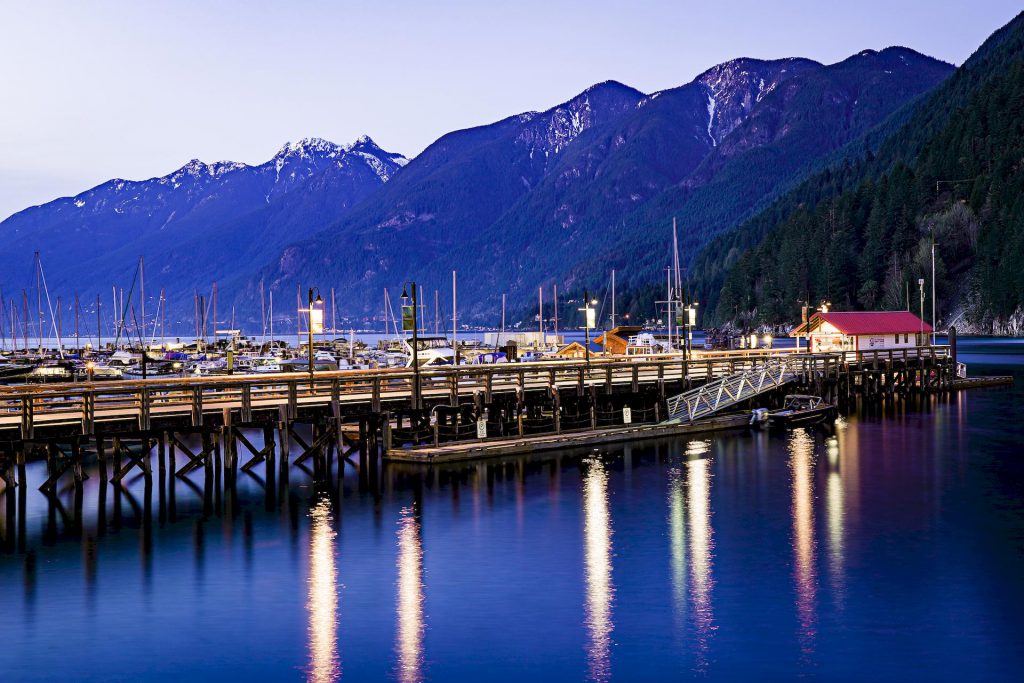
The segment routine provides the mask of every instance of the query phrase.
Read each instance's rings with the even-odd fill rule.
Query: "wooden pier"
[[[574,444],[614,437],[617,429],[638,436],[669,416],[669,397],[785,358],[788,381],[771,393],[737,403],[731,411],[778,403],[784,393],[796,391],[820,394],[833,401],[956,389],[956,362],[948,346],[927,346],[900,350],[814,354],[789,351],[703,353],[695,357],[670,356],[561,361],[427,368],[420,370],[420,401],[413,401],[415,372],[405,369],[226,376],[0,387],[0,482],[13,483],[12,467],[28,458],[46,458],[51,467],[53,483],[70,472],[78,479],[83,456],[113,463],[117,480],[135,469],[148,476],[152,451],[157,450],[161,465],[182,476],[222,458],[226,470],[250,470],[277,457],[299,463],[335,452],[361,470],[376,465],[381,454],[398,459],[402,450],[469,442],[468,453],[534,448],[539,443],[526,437],[558,438],[569,433]],[[496,439],[507,442],[500,448],[480,448],[480,444]]]

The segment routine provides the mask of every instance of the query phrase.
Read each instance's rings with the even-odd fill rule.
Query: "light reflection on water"
[[[671,575],[674,615],[677,632],[683,629],[686,612],[686,582],[687,578],[686,555],[686,518],[683,471],[678,467],[672,467],[668,474],[669,488],[668,500],[669,512],[668,518],[669,528]]]
[[[612,605],[614,590],[612,579],[612,530],[608,502],[608,473],[603,462],[592,458],[587,464],[583,481],[583,503],[586,591],[586,622],[589,633],[588,655],[589,679],[598,682],[608,681],[610,675],[610,653],[612,624]]]
[[[307,609],[309,614],[309,647],[310,661],[308,671],[308,680],[314,683],[324,683],[336,680],[341,674],[337,643],[338,596],[337,587],[337,575],[335,555],[335,537],[330,502],[322,498],[309,513],[311,521],[308,591]]]
[[[796,608],[799,626],[798,635],[802,653],[806,659],[813,654],[815,645],[817,612],[816,595],[816,545],[814,527],[814,492],[813,488],[814,442],[806,429],[795,429],[789,436],[790,466],[792,474],[792,506],[793,542],[796,588]]]
[[[692,580],[693,608],[697,638],[697,656],[696,667],[698,671],[705,671],[708,663],[707,656],[711,637],[715,629],[711,594],[713,585],[712,564],[713,538],[712,534],[710,494],[711,484],[711,458],[704,457],[687,462],[688,515]]]
[[[843,488],[841,454],[838,436],[831,436],[826,439],[826,449],[828,457],[828,464],[826,486],[826,514],[828,527],[829,567],[833,598],[838,605],[842,604],[844,533],[844,493]]]
[[[397,560],[397,633],[398,679],[403,683],[416,683],[422,679],[424,617],[423,612],[424,589],[423,584],[423,555],[420,522],[413,507],[406,507],[401,510],[398,523],[397,538],[398,553]]]

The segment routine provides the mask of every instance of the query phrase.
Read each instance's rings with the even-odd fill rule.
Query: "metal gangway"
[[[701,418],[710,416],[724,409],[761,394],[770,391],[794,380],[795,374],[791,360],[779,358],[768,360],[750,369],[727,376],[668,399],[668,417],[666,421],[675,423],[692,422]]]

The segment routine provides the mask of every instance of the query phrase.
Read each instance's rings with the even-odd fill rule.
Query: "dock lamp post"
[[[684,347],[687,351],[687,355],[692,355],[692,349],[693,331],[696,325],[697,308],[700,302],[694,301],[687,307],[687,332],[686,330],[687,338]]]
[[[596,310],[592,307],[598,303],[596,299],[590,300],[589,293],[586,289],[584,292],[584,307],[577,310],[584,312],[585,342],[585,361],[589,366],[590,360],[590,351],[589,347],[590,343],[590,329],[595,326],[596,320]]]
[[[318,288],[314,287],[308,289],[308,312],[309,316],[308,333],[308,351],[309,371],[311,378],[314,373],[314,333],[323,333],[323,302]],[[314,290],[316,293],[316,297],[314,301]]]
[[[412,331],[412,357],[414,374],[413,383],[413,394],[411,403],[414,410],[418,410],[421,406],[420,394],[421,390],[420,368],[418,361],[417,287],[415,282],[406,282],[401,295],[402,301],[402,315],[403,331]],[[408,293],[410,289],[412,293],[411,298]],[[411,305],[406,304],[410,299]]]
[[[920,277],[918,281],[920,296],[920,330],[918,342],[919,347],[922,343],[924,336],[923,328],[924,322],[924,287],[925,279]]]

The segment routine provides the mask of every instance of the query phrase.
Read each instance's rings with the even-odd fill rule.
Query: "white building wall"
[[[862,351],[913,348],[917,346],[917,333],[902,333],[900,334],[883,334],[859,335],[857,339],[857,348]]]

